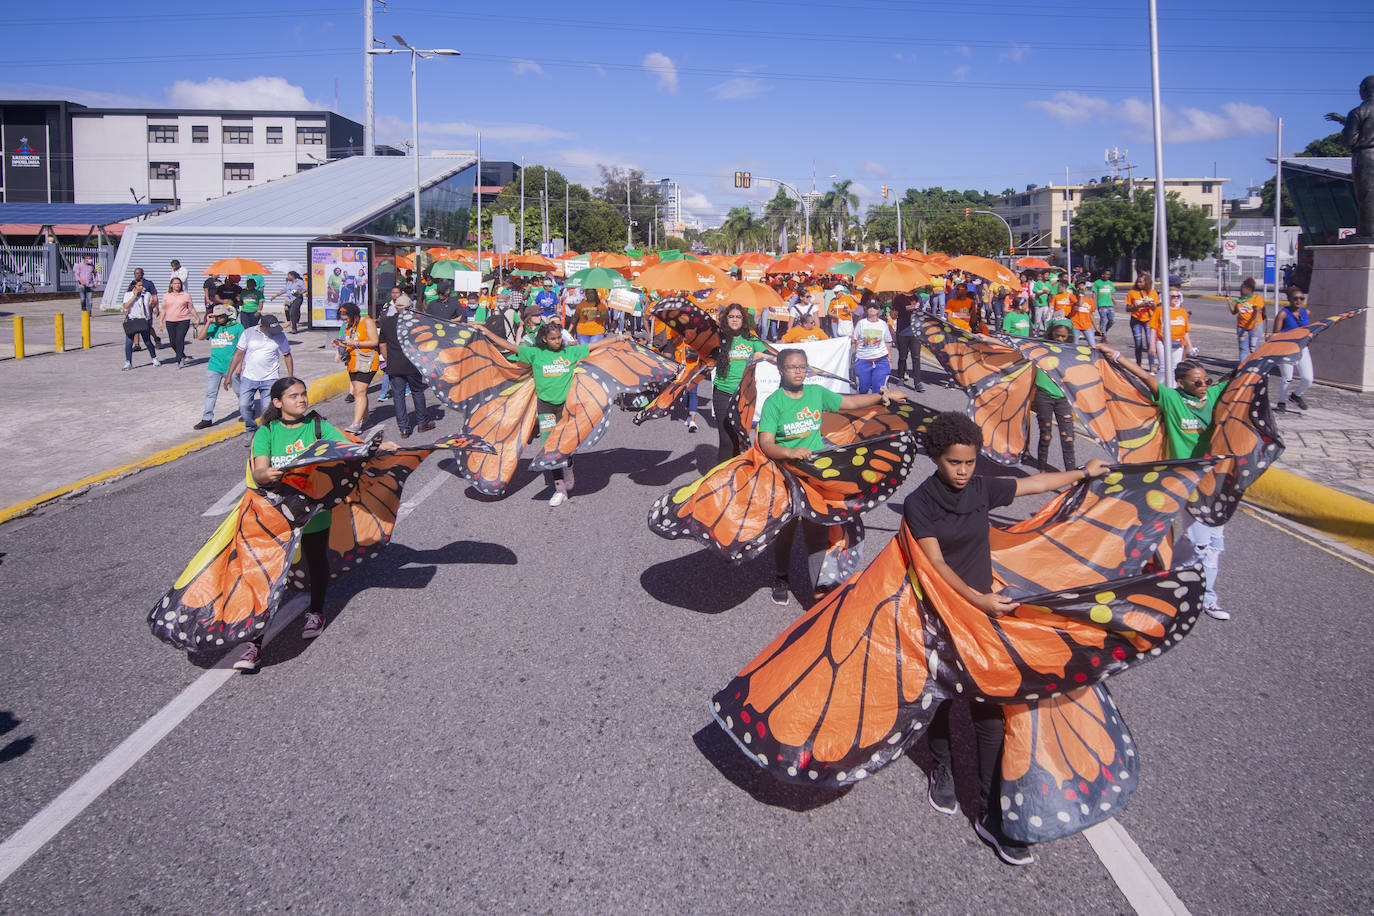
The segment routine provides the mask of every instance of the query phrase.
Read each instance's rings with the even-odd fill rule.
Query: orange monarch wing
[[[842,409],[832,412],[823,412],[820,434],[832,445],[846,445],[865,439],[905,431],[911,432],[918,442],[928,423],[938,415],[938,411],[910,400],[902,402],[895,402],[886,407],[880,405],[859,409]]]
[[[970,398],[968,414],[983,432],[984,442],[982,453],[997,463],[1010,466],[1019,464],[1027,448],[1032,397],[1034,393],[1034,367],[1028,363],[1022,362],[986,379],[975,388]]]
[[[828,447],[815,453],[810,460],[787,461],[786,466],[799,486],[800,498],[796,507],[804,519],[827,525],[836,525],[847,522],[888,499],[906,480],[914,466],[918,449],[913,435],[907,429],[841,446]]]
[[[1281,365],[1295,363],[1313,338],[1337,323],[1363,313],[1368,309],[1361,308],[1342,313],[1323,320],[1310,321],[1309,325],[1271,334],[1239,367],[1237,373],[1252,372],[1267,375]]]
[[[531,463],[532,470],[545,470],[566,466],[568,458],[579,449],[589,447],[599,441],[609,424],[611,402],[627,393],[657,388],[672,380],[677,364],[641,345],[628,341],[618,341],[593,353],[576,364],[572,383],[562,412],[539,454]]]
[[[741,443],[746,447],[751,443],[755,417],[758,409],[757,370],[759,365],[765,363],[776,365],[776,356],[764,353],[754,353],[744,370],[739,387],[729,401],[726,420],[738,433]],[[849,385],[849,380],[812,366],[803,382],[811,384],[824,379],[841,381]]]
[[[471,326],[436,318],[407,309],[399,317],[397,330],[403,352],[416,367],[427,384],[445,403],[466,415],[490,398],[492,391],[508,389],[512,383],[533,378],[530,367],[507,359],[504,353]]]
[[[1220,394],[1213,416],[1213,428],[1208,453],[1221,459],[1200,484],[1196,500],[1188,506],[1189,514],[1207,525],[1221,525],[1230,519],[1246,489],[1282,454],[1284,445],[1275,427],[1267,392],[1267,375],[1244,370],[1232,378]]]
[[[986,336],[975,335],[935,318],[925,318],[921,323],[919,333],[922,343],[936,358],[958,385],[967,389],[972,389],[994,378],[1000,373],[1023,361],[1023,357],[1015,349],[998,339]]]
[[[1175,519],[1188,504],[1200,482],[1216,463],[1216,459],[1202,458],[1113,467],[1104,477],[1082,481],[1057,496],[1031,517],[1008,527],[992,525],[990,535],[994,575],[1011,596],[1062,591],[1142,573],[1154,560]]]
[[[465,432],[489,442],[493,449],[491,453],[470,452],[460,460],[463,474],[472,481],[474,489],[485,495],[501,495],[509,485],[526,443],[530,441],[536,423],[537,401],[532,378],[510,384],[507,388],[491,390],[473,406],[464,423]]]
[[[1115,461],[1129,463],[1158,461],[1165,457],[1165,439],[1160,425],[1159,410],[1149,389],[1138,378],[1122,371],[1095,350],[1047,341],[1015,341],[1014,346],[1063,390],[1078,421]]]
[[[711,368],[710,364],[700,361],[696,363],[684,365],[673,380],[651,401],[638,412],[633,419],[634,425],[640,425],[648,420],[662,418],[670,415],[673,406],[686,392],[695,387]]]
[[[919,737],[937,708],[929,684],[922,609],[909,582],[902,547],[894,538],[862,573],[849,579],[789,626],[711,699],[712,715],[747,756],[780,780],[811,785],[839,786],[862,780],[899,755]]]
[[[146,619],[154,636],[189,652],[217,650],[259,636],[277,607],[302,530],[311,513],[305,500],[247,489],[235,511],[227,516]]]
[[[1002,832],[1011,839],[1025,843],[1041,843],[1079,832],[1120,812],[1138,786],[1139,760],[1130,734],[1104,683],[1065,693],[1060,696],[1030,704],[1011,704],[1004,707],[1006,727],[1001,763]]]
[[[758,555],[794,515],[794,483],[783,467],[754,446],[738,456],[718,465],[701,478],[662,495],[651,508],[648,519],[649,529],[664,538],[673,539],[691,537],[711,545],[732,561],[740,561]]]
[[[696,350],[705,364],[710,364],[714,359],[720,344],[718,324],[712,317],[686,297],[666,297],[651,312],[651,317],[665,324],[669,329],[683,338],[689,348]]]
[[[327,508],[334,506],[351,492],[356,485],[359,472],[364,462],[379,450],[383,433],[379,430],[369,440],[360,442],[319,439],[307,446],[306,450],[283,467],[282,486],[292,488]],[[250,470],[248,476],[249,486],[255,487]]]

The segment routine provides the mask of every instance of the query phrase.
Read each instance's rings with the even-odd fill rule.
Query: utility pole
[[[1283,121],[1280,116],[1277,123],[1276,178],[1274,214],[1274,250],[1275,254],[1274,271],[1274,288],[1275,316],[1281,307],[1279,303],[1280,279],[1278,260],[1281,221],[1282,171],[1282,147]],[[1266,270],[1265,280],[1267,286],[1268,280],[1268,271]]]
[[[519,217],[520,221],[519,234],[519,251],[521,255],[525,253],[524,223],[525,195],[524,185],[525,161],[525,156],[522,153],[521,163],[520,186],[520,200]]]
[[[1065,209],[1065,240],[1066,262],[1066,276],[1072,286],[1072,249],[1071,245],[1072,195],[1069,185],[1069,169],[1066,165],[1065,170],[1064,205]]]
[[[901,210],[901,200],[899,197],[896,201],[897,226],[898,246],[898,250],[905,250],[905,242],[904,238],[902,217]]]
[[[375,111],[374,56],[369,53],[374,44],[373,0],[363,0],[364,10],[364,33],[363,44],[364,72],[363,76],[364,82],[363,90],[365,110],[364,115],[364,156],[372,156],[374,152]]]
[[[1149,19],[1152,92],[1153,138],[1155,162],[1155,229],[1160,282],[1162,342],[1164,351],[1161,361],[1164,384],[1173,387],[1173,357],[1169,277],[1167,219],[1162,134],[1162,106],[1160,90],[1157,0],[1149,0],[1148,7]]]
[[[476,175],[477,199],[477,239],[476,248],[479,277],[479,286],[480,286],[482,242],[481,229],[482,199],[482,164],[481,141],[481,132],[478,131],[476,137],[477,169]]]
[[[627,220],[627,249],[632,248],[632,227],[633,223],[632,216],[630,192],[630,183],[627,175],[626,184]]]
[[[564,246],[565,253],[570,247],[569,239],[570,235],[570,222],[569,218],[570,208],[569,183],[565,177],[565,223]]]
[[[548,195],[547,166],[543,173],[543,187],[541,203],[542,235],[542,242],[546,245],[549,241],[548,214]]]

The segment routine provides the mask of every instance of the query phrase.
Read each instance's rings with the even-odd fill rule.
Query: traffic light
[[[971,208],[967,207],[965,209],[965,220],[969,219],[971,216]]]
[[[751,172],[746,171],[742,173],[743,183],[742,188],[748,189],[752,187],[752,176]]]
[[[883,185],[881,188],[881,194],[883,199],[887,199],[889,189],[887,185]]]
[[[737,188],[743,188],[743,171],[736,171],[734,174],[734,186]]]
[[[1010,256],[1014,257],[1015,255],[1015,246],[1011,246],[1009,252]]]
[[[746,171],[737,171],[734,173],[735,179],[735,187],[746,189],[751,188],[752,184],[752,176],[750,172]]]

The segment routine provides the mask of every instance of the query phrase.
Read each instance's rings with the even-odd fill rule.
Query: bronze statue
[[[1327,113],[1326,119],[1343,125],[1342,142],[1351,150],[1352,174],[1358,213],[1357,232],[1358,240],[1365,243],[1374,242],[1374,74],[1363,79],[1358,89],[1363,103],[1343,117],[1336,113]]]

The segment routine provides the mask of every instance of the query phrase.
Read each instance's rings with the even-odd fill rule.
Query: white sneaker
[[[694,420],[689,420],[687,423],[687,431],[690,433],[696,433],[698,430],[698,426]]]
[[[132,363],[126,360],[123,365],[122,371],[128,371],[132,369]]]
[[[565,491],[561,490],[556,490],[554,494],[550,499],[549,504],[550,507],[556,507],[561,505],[567,501],[567,495]]]
[[[258,667],[260,656],[260,649],[256,644],[249,642],[239,659],[234,662],[232,666],[235,670],[248,671],[255,671]]]
[[[1232,615],[1215,604],[1204,605],[1204,610],[1207,615],[1220,621],[1226,621],[1231,619]]]
[[[157,366],[161,366],[161,361],[154,357],[153,357],[150,365]]]
[[[302,633],[302,638],[307,639],[311,639],[320,635],[324,627],[325,621],[323,613],[309,612],[305,614],[304,625]]]

